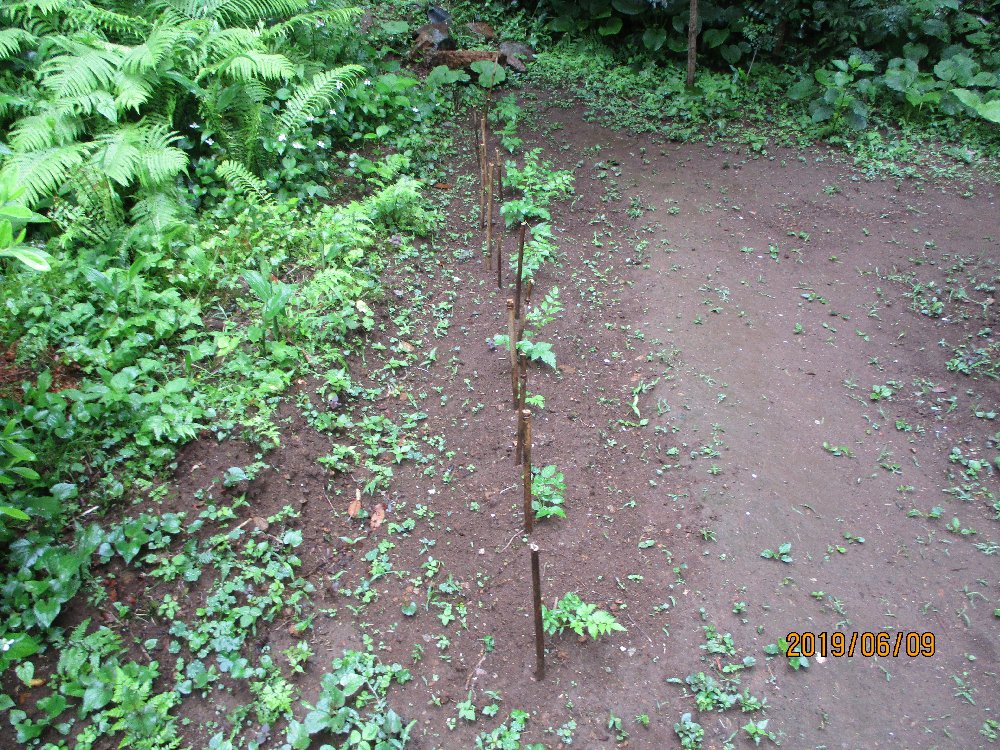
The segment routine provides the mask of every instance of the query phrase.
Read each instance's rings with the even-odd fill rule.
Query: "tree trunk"
[[[698,18],[698,0],[690,0],[690,11],[688,35],[687,86],[693,86],[695,78],[696,64]]]

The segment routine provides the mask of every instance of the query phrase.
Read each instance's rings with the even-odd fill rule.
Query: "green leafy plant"
[[[767,731],[768,719],[765,719],[757,721],[751,720],[741,728],[747,733],[749,738],[753,740],[755,746],[760,744],[762,739],[767,739],[772,742],[776,742],[776,737],[774,733]]]
[[[568,592],[550,610],[543,605],[542,612],[544,629],[549,635],[562,634],[567,628],[579,635],[588,635],[595,640],[602,635],[614,632],[624,632],[625,628],[608,612],[597,608],[595,604],[584,602],[575,592]]]
[[[844,124],[859,131],[867,126],[870,108],[868,102],[875,93],[875,85],[871,78],[865,78],[862,74],[874,72],[874,66],[864,61],[859,56],[853,55],[847,60],[832,60],[833,69],[821,68],[814,71],[814,77],[820,88],[820,96],[810,102],[809,109],[815,123],[830,121],[832,130],[836,131]],[[789,91],[789,96],[794,100],[807,98],[815,92],[816,86],[806,77]]]
[[[415,721],[407,724],[386,704],[386,691],[393,682],[403,684],[411,679],[409,672],[396,664],[387,666],[378,661],[373,654],[349,651],[342,656],[333,660],[332,669],[320,678],[320,697],[314,705],[305,704],[308,712],[302,721],[290,720],[286,733],[287,741],[294,750],[305,750],[310,747],[314,735],[333,735],[342,737],[351,744],[366,743],[371,747],[399,750],[405,748]]]
[[[565,500],[564,495],[566,487],[563,473],[558,471],[556,465],[548,465],[541,468],[533,467],[532,492],[533,499],[532,504],[536,518],[541,519],[551,517],[565,518],[566,514],[563,507]]]
[[[806,669],[810,666],[808,658],[800,655],[792,656],[788,656],[789,645],[785,638],[781,638],[776,644],[770,644],[764,647],[764,652],[770,656],[777,656],[781,655],[786,656],[789,666],[794,670]]]
[[[704,737],[704,730],[702,726],[693,720],[691,713],[683,713],[679,720],[674,726],[674,730],[680,741],[680,746],[685,750],[701,750]]]
[[[766,549],[761,552],[760,556],[766,559],[771,559],[778,560],[785,563],[789,563],[793,562],[790,552],[792,546],[790,542],[785,542],[780,545],[776,551],[771,549]]]

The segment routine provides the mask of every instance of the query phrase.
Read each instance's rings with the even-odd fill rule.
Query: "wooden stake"
[[[482,173],[482,165],[481,161],[482,153],[480,138],[479,116],[477,112],[473,112],[472,121],[472,128],[473,144],[477,159],[477,164],[480,174]]]
[[[537,545],[531,543],[531,560],[535,641],[536,658],[535,679],[539,681],[543,680],[545,675],[544,654],[544,633],[543,626],[540,581],[539,549]]]
[[[511,298],[507,298],[506,303],[508,318],[508,333],[510,356],[511,374],[513,405],[515,409],[518,407],[518,375],[516,341],[515,333],[516,329],[514,314],[514,300]]]
[[[529,534],[533,531],[534,519],[534,512],[532,506],[532,477],[531,456],[532,430],[531,411],[526,409],[522,411],[524,424],[523,429],[523,446],[522,450],[523,458],[522,464],[524,497],[524,533]]]
[[[519,374],[519,409],[524,410],[525,406],[527,379],[527,356],[523,353],[519,352],[518,356]]]
[[[518,373],[517,416],[517,431],[515,451],[515,465],[521,465],[523,461],[524,431],[524,424],[525,402],[527,390],[527,372],[526,368],[527,358],[523,353],[519,353],[518,358]]]
[[[497,166],[498,193],[500,202],[504,203],[503,173],[503,167],[501,162],[499,149],[495,149],[495,162]]]
[[[487,177],[486,240],[487,262],[487,269],[492,268],[492,262],[493,248],[492,241],[493,219],[493,181],[495,165],[491,163],[487,166]]]
[[[515,282],[515,319],[520,321],[521,315],[521,293],[525,236],[527,227],[526,223],[522,222],[519,229],[519,244],[517,266],[517,270]]]
[[[481,229],[485,227],[486,222],[485,209],[487,184],[486,186],[487,168],[487,126],[485,116],[480,119],[479,141],[480,161],[480,189],[481,223]]]
[[[530,304],[534,283],[533,279],[529,279],[526,284],[525,297],[525,306]]]
[[[500,221],[500,226],[497,232],[496,253],[497,285],[499,290],[503,288],[502,263],[503,240],[504,236],[504,223],[502,217]],[[494,168],[496,177],[499,178],[500,165],[495,163]]]
[[[522,464],[523,460],[523,446],[524,428],[523,409],[517,409],[517,416],[516,437],[515,448],[515,465],[518,466]]]

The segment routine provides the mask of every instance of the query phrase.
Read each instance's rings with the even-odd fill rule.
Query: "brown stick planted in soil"
[[[524,495],[524,532],[530,534],[533,530],[532,485],[531,450],[532,434],[531,410],[522,410],[524,424],[523,428],[522,449],[523,460],[522,464]]]
[[[531,552],[532,585],[533,591],[533,604],[535,639],[536,660],[535,679],[539,681],[543,680],[545,675],[544,654],[544,635],[542,613],[542,603],[540,583],[539,547],[533,543],[530,548]]]
[[[499,149],[495,149],[495,162],[497,165],[498,193],[500,202],[503,203],[504,201],[503,172],[503,167],[501,162]]]
[[[485,228],[486,218],[485,214],[486,198],[487,145],[487,130],[485,117],[480,119],[479,136],[480,172],[480,221],[481,229]]]
[[[517,420],[517,432],[515,452],[515,465],[521,465],[523,458],[524,432],[524,421],[523,416],[525,412],[525,401],[527,389],[527,373],[526,366],[527,358],[522,352],[518,356],[518,379],[519,383],[518,387]]]
[[[487,203],[486,214],[486,253],[487,269],[491,269],[493,250],[492,241],[493,219],[493,178],[495,165],[491,163],[487,167],[487,195],[486,199]]]
[[[502,258],[504,231],[504,222],[501,217],[499,227],[497,233],[496,249],[497,277],[497,283],[498,289],[502,289]],[[494,165],[494,176],[499,184],[500,169],[500,165],[497,161]]]
[[[522,277],[525,236],[527,227],[526,223],[522,222],[519,228],[519,244],[517,266],[517,273],[515,281],[515,319],[520,321],[521,315],[521,297]]]
[[[518,379],[517,356],[515,336],[514,300],[508,297],[506,304],[508,319],[508,338],[510,357],[513,403],[515,410],[518,405]]]

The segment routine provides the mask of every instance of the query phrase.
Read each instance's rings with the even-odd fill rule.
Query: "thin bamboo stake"
[[[495,165],[491,163],[487,166],[487,185],[486,232],[487,270],[491,269],[493,251],[492,242],[493,218],[493,178]]]
[[[500,157],[500,155],[498,147],[495,151],[495,162],[498,168],[497,172],[498,186],[498,193],[500,202],[504,203],[504,194],[503,179],[504,171]]]
[[[498,290],[503,289],[503,277],[502,272],[504,227],[504,223],[501,217],[496,239],[496,258],[497,284]],[[496,177],[499,177],[499,164],[494,165]]]
[[[526,223],[522,222],[519,229],[519,244],[517,266],[517,272],[515,282],[515,319],[520,321],[521,317],[521,294],[525,237],[527,227]]]
[[[535,642],[536,660],[535,679],[539,681],[543,680],[545,675],[544,652],[544,635],[542,613],[540,578],[539,547],[531,543],[531,561]]]
[[[486,203],[487,141],[487,126],[485,116],[480,119],[479,138],[480,168],[480,221],[481,229],[485,227],[486,223],[485,208]]]
[[[482,172],[482,165],[481,161],[482,157],[482,153],[480,137],[479,115],[477,112],[473,112],[472,121],[472,134],[473,146],[476,153],[477,161],[477,167],[480,173]]]
[[[523,447],[522,451],[523,457],[522,465],[524,498],[523,506],[524,516],[524,530],[528,535],[533,531],[534,521],[534,512],[532,506],[532,472],[531,459],[532,425],[530,409],[522,411],[524,421],[523,434]]]
[[[522,464],[523,460],[523,448],[524,428],[523,409],[519,408],[517,412],[516,440],[515,445],[515,465],[518,466]]]
[[[517,355],[515,335],[516,328],[514,314],[514,301],[511,297],[506,300],[506,305],[508,317],[508,339],[510,354],[511,375],[513,404],[515,409],[518,407],[518,378]]]
[[[521,465],[523,461],[524,431],[524,426],[525,402],[527,391],[527,367],[526,369],[527,357],[522,353],[518,353],[518,370],[517,419],[517,430],[515,450],[515,465]]]

